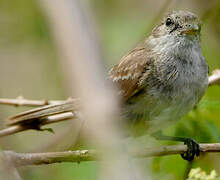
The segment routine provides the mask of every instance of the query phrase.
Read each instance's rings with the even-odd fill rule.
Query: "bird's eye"
[[[166,22],[166,26],[171,26],[169,25],[173,24],[173,22],[171,18],[167,18]]]

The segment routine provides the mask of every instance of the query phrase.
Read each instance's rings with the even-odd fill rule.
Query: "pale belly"
[[[137,100],[132,100],[126,105],[124,113],[129,122],[128,126],[132,134],[136,136],[142,135],[146,133],[152,133],[165,128],[173,123],[177,122],[180,119],[191,110],[198,102],[201,98],[205,92],[208,83],[204,83],[201,87],[195,88],[189,86],[187,87],[175,89],[175,92],[167,92],[167,94],[163,94],[159,91],[152,96],[145,94],[140,95],[135,99]]]

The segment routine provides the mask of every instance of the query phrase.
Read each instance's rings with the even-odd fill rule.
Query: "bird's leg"
[[[152,134],[153,137],[158,140],[164,140],[177,141],[184,142],[185,146],[186,144],[188,148],[186,152],[182,154],[181,153],[181,157],[185,160],[191,161],[193,160],[195,155],[198,156],[199,156],[200,152],[200,148],[198,143],[193,139],[192,138],[176,137],[172,137],[163,135],[161,131],[159,131],[157,132]]]

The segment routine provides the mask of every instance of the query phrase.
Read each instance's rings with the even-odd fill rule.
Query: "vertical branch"
[[[108,179],[136,179],[138,174],[133,168],[128,155],[123,149],[121,141],[121,136],[116,124],[114,121],[118,119],[118,111],[119,107],[114,94],[113,89],[105,80],[106,75],[103,72],[103,68],[100,63],[101,61],[100,50],[94,33],[94,29],[91,28],[91,20],[89,21],[84,17],[88,17],[88,8],[83,15],[79,5],[79,1],[75,0],[41,0],[43,3],[51,24],[51,28],[55,36],[58,48],[59,48],[62,59],[62,63],[68,86],[72,93],[75,92],[77,96],[81,98],[82,107],[83,107],[82,111],[86,122],[88,137],[90,140],[97,148],[101,153],[103,178]]]
[[[0,179],[4,179],[17,180],[21,180],[21,178],[17,170],[14,165],[14,161],[11,160],[11,156],[8,156],[8,154],[2,151],[0,151]]]

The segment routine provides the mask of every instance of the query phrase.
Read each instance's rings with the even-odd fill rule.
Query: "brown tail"
[[[74,110],[78,110],[79,108],[78,100],[71,100],[64,103],[59,104],[49,105],[37,108],[27,111],[20,113],[11,117],[9,117],[7,124],[9,126],[26,123],[27,122],[32,120],[41,118],[61,113],[70,112]]]

